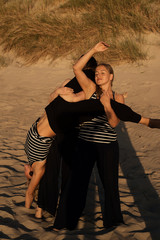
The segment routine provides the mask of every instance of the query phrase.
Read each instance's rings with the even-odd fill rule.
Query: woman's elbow
[[[76,72],[78,68],[77,67],[75,63],[73,66],[73,68],[74,74]]]
[[[114,128],[119,124],[120,120],[117,119],[116,121],[110,121],[109,124],[110,124],[112,128]]]
[[[114,128],[119,124],[112,123],[114,124],[110,124],[112,128]]]

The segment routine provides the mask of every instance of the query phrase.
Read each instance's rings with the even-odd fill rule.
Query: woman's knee
[[[45,163],[37,162],[33,165],[33,176],[36,177],[37,176],[38,177],[42,177],[45,171]]]

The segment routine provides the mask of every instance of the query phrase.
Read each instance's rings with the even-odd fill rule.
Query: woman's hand
[[[101,94],[100,99],[100,100],[104,107],[111,107],[110,102],[111,97],[109,93],[106,91],[105,91]]]
[[[116,127],[119,122],[119,120],[116,115],[111,106],[110,99],[113,97],[108,93],[110,92],[104,91],[100,97],[100,100],[104,107],[105,112],[109,123],[113,128]]]
[[[50,94],[49,101],[50,102],[51,102],[59,95],[67,95],[75,93],[74,92],[72,88],[66,87],[60,87],[54,91]]]
[[[74,93],[73,89],[68,87],[61,87],[56,90],[58,95],[64,95],[65,94],[66,95]]]
[[[93,48],[95,52],[102,52],[106,50],[111,46],[106,43],[102,41],[98,43],[93,47]]]

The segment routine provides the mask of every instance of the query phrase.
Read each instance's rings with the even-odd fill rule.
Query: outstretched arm
[[[160,119],[153,119],[144,117],[139,114],[131,109],[130,107],[124,104],[124,97],[121,95],[117,96],[119,97],[115,99],[117,100],[115,101],[111,99],[110,98],[110,97],[103,93],[100,99],[101,103],[102,103],[109,122],[112,127],[114,127],[118,124],[119,120],[126,122],[131,122],[139,124],[145,125],[151,128],[155,128],[160,129]],[[117,118],[115,117],[117,116]],[[116,113],[116,116],[115,115]]]

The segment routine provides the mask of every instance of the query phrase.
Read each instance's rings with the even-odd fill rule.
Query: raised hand
[[[102,52],[106,50],[110,47],[110,45],[102,41],[98,43],[93,47],[95,52]]]

